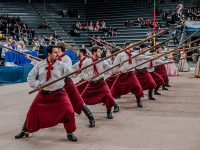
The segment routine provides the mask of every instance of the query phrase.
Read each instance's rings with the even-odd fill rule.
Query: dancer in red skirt
[[[110,71],[105,75],[109,75],[108,76],[105,80],[105,81],[110,89],[111,89],[112,86],[114,82],[117,77],[117,74],[115,74],[111,71]],[[117,55],[113,55],[112,57],[105,61],[109,62],[107,63],[112,66],[115,59]],[[118,49],[115,49],[111,51],[110,54],[111,55],[114,53],[118,51]]]
[[[162,87],[163,90],[168,90],[166,87],[166,86],[170,87],[169,82],[169,80],[166,69],[164,64],[160,64],[159,66],[155,67],[155,72],[162,76],[162,78],[163,78],[165,83]],[[156,49],[157,54],[161,54],[162,52],[160,48]],[[165,62],[165,57],[163,56],[158,59],[159,60]]]
[[[73,133],[76,129],[74,110],[66,92],[63,88],[64,84],[64,80],[59,81],[42,89],[41,90],[41,86],[47,83],[57,79],[61,77],[66,74],[70,73],[72,71],[67,65],[60,61],[57,61],[58,55],[58,47],[54,46],[54,47],[51,46],[47,48],[48,55],[47,59],[41,61],[36,64],[29,74],[27,79],[31,87],[39,91],[31,106],[29,110],[23,127],[20,133],[15,136],[16,139],[26,136],[30,133],[32,133],[44,128],[52,127],[62,122],[67,133],[68,140],[73,141],[77,141],[77,139]],[[39,76],[39,80],[35,80],[37,76]]]
[[[117,55],[117,56],[114,61],[113,65],[121,64],[121,66],[117,68],[115,72],[120,72],[120,73],[113,84],[111,90],[111,92],[114,98],[121,97],[119,96],[127,94],[131,92],[131,93],[135,94],[137,101],[136,100],[137,104],[138,107],[142,107],[141,97],[143,96],[143,90],[134,72],[134,70],[128,71],[126,71],[136,65],[135,59],[131,59],[132,55],[132,48],[130,48],[125,51]],[[131,42],[126,42],[125,45],[126,48],[134,44]],[[124,63],[123,62],[128,59],[129,59],[129,61]]]
[[[68,78],[65,78],[65,83],[64,88],[66,91],[72,104],[74,110],[77,114],[81,114],[82,110],[86,116],[89,120],[89,127],[94,127],[95,125],[95,121],[93,116],[90,110],[84,102],[79,92],[74,83],[70,77],[66,77]],[[60,47],[59,51],[59,55],[58,60],[64,62],[68,67],[72,69],[72,62],[70,58],[65,54],[65,50],[66,44],[63,42],[58,42],[57,45],[58,46]]]
[[[80,75],[83,80],[88,80],[88,82],[86,86],[81,95],[84,101],[87,105],[93,105],[101,103],[104,103],[107,109],[107,117],[108,119],[112,119],[113,118],[111,110],[113,105],[114,107],[115,105],[114,109],[118,111],[119,111],[119,107],[118,106],[115,102],[113,97],[112,96],[108,86],[104,80],[103,75],[100,75],[96,78],[92,80],[90,79],[94,76],[97,75],[102,72],[107,68],[110,68],[110,65],[105,62],[107,61],[103,61],[101,62],[93,65],[93,66],[86,69],[82,71]],[[78,64],[79,68],[83,67],[86,65],[91,64],[101,58],[101,50],[96,46],[95,46],[91,48],[92,56],[91,58],[87,58],[83,55],[87,52],[86,51],[85,49],[80,49],[79,55],[80,61]],[[83,63],[83,59],[84,61],[86,63]]]
[[[147,90],[148,90],[148,96],[149,100],[156,100],[153,96],[153,89],[157,88],[156,87],[156,84],[150,73],[148,72],[147,68],[149,67],[149,63],[144,63],[146,64],[141,65],[136,68],[136,75],[144,91]],[[141,54],[137,57],[136,58],[137,65],[140,64],[141,64],[149,60],[153,59],[153,57],[152,56],[148,56],[149,52],[144,53],[146,54]],[[139,53],[143,53],[147,48],[146,44],[141,44],[140,46]]]

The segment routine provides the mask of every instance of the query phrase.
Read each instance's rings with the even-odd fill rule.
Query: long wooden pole
[[[154,37],[155,35],[152,36],[147,38],[128,47],[116,52],[109,56],[103,58],[93,63],[91,63],[91,64],[80,69],[70,73],[62,77],[48,83],[42,86],[41,85],[41,89],[42,89],[59,81],[65,79],[65,78],[74,74],[78,74],[83,70],[88,68],[94,65],[95,64],[96,64],[105,60],[112,57],[113,56],[118,54],[137,45],[138,45],[147,41]],[[157,34],[158,35],[160,35],[166,33],[167,30],[166,30],[164,31],[163,31]],[[37,89],[35,89],[31,91],[28,93],[31,94],[37,91]]]
[[[0,44],[0,46],[11,51],[21,54],[25,56],[28,55],[26,53],[13,49]],[[38,61],[39,61],[43,60],[37,57],[31,56],[30,54],[30,58],[32,58]]]
[[[171,50],[163,54],[161,54],[155,57],[154,58],[144,62],[133,67],[127,70],[129,71],[137,67],[147,63],[151,61],[155,60],[165,55],[173,52],[177,50],[178,50],[179,47],[183,47],[190,44],[194,43],[198,41],[200,41],[200,38],[197,39],[185,45],[179,46],[181,45],[177,46],[177,48]]]
[[[91,80],[99,76],[100,75],[105,73],[115,68],[120,66],[122,64],[130,60],[131,59],[132,59],[139,56],[140,55],[141,55],[149,51],[154,49],[156,47],[170,40],[175,37],[177,37],[175,36],[173,37],[172,37],[162,42],[157,45],[150,48],[149,48],[143,52],[133,56],[130,58],[126,60],[121,63],[111,67],[105,70],[97,75],[93,76],[91,79]],[[87,82],[88,81],[84,81],[82,82],[77,84],[77,86],[79,86]]]

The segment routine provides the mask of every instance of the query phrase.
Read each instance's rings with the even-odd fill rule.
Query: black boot
[[[74,134],[72,133],[67,133],[67,137],[69,141],[76,142],[78,140]]]
[[[163,85],[162,88],[162,90],[167,90],[169,89],[164,86],[166,85]]]
[[[107,118],[109,119],[113,119],[112,113],[111,109],[107,109]]]
[[[168,82],[165,86],[167,87],[171,87],[171,84],[170,86]]]
[[[142,101],[141,103],[141,99],[142,98],[138,97],[136,103],[137,101],[137,107],[142,108],[143,106]]]
[[[156,95],[160,95],[162,94],[158,92],[159,88],[160,87],[156,87],[154,91],[154,94]]]
[[[148,94],[149,100],[156,100],[153,96],[152,92],[153,94],[153,89],[149,89]]]
[[[119,107],[117,103],[114,104],[114,108],[113,112],[115,113],[119,112]]]
[[[95,125],[95,121],[93,116],[91,112],[87,106],[88,105],[84,105],[83,109],[82,109],[84,113],[89,120],[89,127],[94,127]]]
[[[25,137],[29,137],[29,134],[26,129],[25,124],[24,122],[24,124],[21,131],[20,130],[20,134],[19,132],[16,136],[15,134],[15,139],[19,139]]]

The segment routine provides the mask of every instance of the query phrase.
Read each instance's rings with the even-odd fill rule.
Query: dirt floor
[[[163,94],[160,96],[156,96],[157,100],[155,101],[151,101],[147,100],[147,96],[143,97],[144,108],[137,108],[136,105],[134,96],[130,94],[122,97],[118,102],[120,107],[120,112],[114,115],[114,120],[107,120],[104,106],[100,105],[90,107],[96,119],[96,128],[88,128],[88,121],[84,115],[76,116],[77,122],[77,130],[75,134],[78,138],[79,142],[75,143],[67,142],[65,131],[62,124],[52,128],[40,130],[39,132],[33,134],[28,138],[17,140],[14,139],[14,135],[20,130],[26,115],[26,113],[35,95],[36,94],[29,95],[28,92],[30,89],[27,83],[4,86],[0,87],[0,150],[64,150],[70,149],[71,150],[200,150],[200,79],[194,78],[191,71],[188,73],[181,73],[181,76],[170,78],[170,83],[172,86],[169,91],[159,91]]]

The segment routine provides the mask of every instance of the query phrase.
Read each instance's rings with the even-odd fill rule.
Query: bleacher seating
[[[91,21],[102,20],[106,22],[106,26],[112,26],[117,28],[119,32],[118,37],[108,37],[104,38],[109,42],[114,42],[118,45],[121,45],[127,40],[135,41],[136,42],[145,38],[147,32],[151,29],[143,29],[139,26],[132,26],[128,28],[123,25],[127,19],[136,20],[138,17],[149,18],[153,21],[153,3],[146,6],[139,5],[133,1],[129,0],[121,1],[109,0],[106,5],[100,1],[89,1],[88,0],[89,4],[85,5],[79,2],[53,3],[46,3],[44,9],[44,5],[40,3],[21,3],[17,2],[7,3],[0,3],[1,8],[0,10],[0,14],[8,14],[12,16],[18,16],[26,23],[31,27],[35,28],[36,36],[43,35],[47,35],[51,34],[55,31],[60,34],[61,38],[73,45],[79,46],[83,44],[86,45],[90,45],[90,36],[103,36],[103,33],[100,31],[96,32],[86,31],[80,31],[80,37],[71,37],[67,34],[72,28],[74,24],[78,21],[85,23],[87,21]],[[57,12],[70,7],[77,8],[80,18],[70,18],[68,17],[64,18]],[[173,3],[169,0],[165,0],[163,4],[159,4],[159,10],[164,10],[175,9],[177,3]],[[41,20],[45,20],[49,24],[49,28],[45,29],[38,29],[38,25],[43,21]],[[157,16],[157,21],[164,26],[166,24],[162,19],[161,15]],[[191,4],[190,0],[185,0],[185,9],[190,8]],[[158,39],[163,41],[168,35],[162,37]],[[173,42],[170,42],[169,45],[173,46]]]

